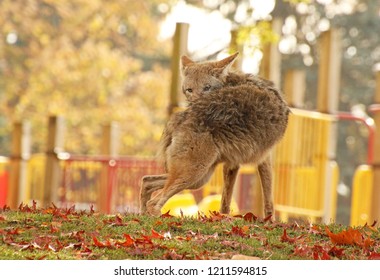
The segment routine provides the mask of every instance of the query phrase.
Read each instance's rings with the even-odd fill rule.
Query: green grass
[[[0,259],[63,259],[67,260],[78,259],[229,259],[238,254],[268,259],[280,260],[285,259],[378,259],[380,255],[380,237],[379,228],[367,225],[353,229],[342,225],[332,224],[327,226],[320,224],[315,225],[305,222],[284,223],[261,220],[250,214],[244,216],[234,217],[215,213],[208,217],[201,215],[197,218],[181,217],[174,217],[167,215],[156,217],[134,214],[105,215],[90,211],[77,211],[73,208],[67,209],[50,208],[42,209],[32,206],[23,205],[17,210],[4,209],[0,211]]]

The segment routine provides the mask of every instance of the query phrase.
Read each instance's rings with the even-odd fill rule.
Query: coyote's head
[[[186,56],[182,56],[181,60],[182,86],[182,90],[185,95],[187,100],[190,102],[195,100],[202,96],[222,87],[225,81],[225,79],[232,65],[238,54],[236,53],[232,55],[219,61],[209,62],[195,62]]]

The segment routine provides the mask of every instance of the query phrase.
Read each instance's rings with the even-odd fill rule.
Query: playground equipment
[[[353,182],[352,191],[352,199],[350,221],[350,226],[358,226],[366,224],[370,224],[374,221],[370,221],[371,204],[371,199],[373,183],[373,168],[368,165],[362,165],[357,168],[355,173]]]
[[[289,216],[301,216],[308,217],[313,221],[317,219],[323,219],[327,221],[331,219],[335,219],[336,207],[336,189],[338,182],[338,168],[335,162],[331,161],[329,157],[329,151],[332,129],[336,119],[334,115],[323,114],[315,112],[308,112],[301,110],[293,109],[290,117],[288,129],[283,139],[276,148],[274,155],[275,188],[274,192],[275,198],[275,208],[279,213],[281,220],[288,220]]]
[[[0,157],[0,207],[2,207],[6,204],[6,200],[8,191],[8,179],[9,181],[8,175],[9,173],[7,169],[9,162],[8,158],[4,157]]]

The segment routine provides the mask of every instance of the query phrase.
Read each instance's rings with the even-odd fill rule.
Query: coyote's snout
[[[223,163],[224,185],[220,212],[229,213],[233,188],[240,164],[247,163],[257,163],[263,192],[265,216],[273,214],[272,183],[272,170],[269,153],[272,147],[282,138],[287,126],[289,109],[279,92],[270,81],[259,78],[254,75],[231,71],[230,67],[237,55],[237,53],[220,61],[195,63],[186,56],[182,57],[182,89],[188,101],[188,107],[183,111],[173,114],[164,130],[161,141],[161,156],[165,164],[166,174],[151,176],[146,176],[142,179],[140,203],[141,211],[156,215],[160,213],[161,208],[170,197],[183,190],[199,188],[207,182],[212,174],[217,164]]]

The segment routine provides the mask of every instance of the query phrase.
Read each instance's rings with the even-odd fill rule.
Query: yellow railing
[[[282,220],[287,220],[289,216],[300,217],[306,217],[312,220],[326,218],[334,219],[336,210],[336,187],[339,175],[337,164],[329,159],[329,151],[334,130],[333,124],[335,120],[333,116],[319,113],[293,109],[289,121],[289,125],[283,140],[278,145],[275,150],[274,157],[274,194],[275,208],[279,214]]]
[[[357,169],[354,175],[352,190],[352,196],[350,226],[361,226],[366,223],[370,223],[374,221],[369,221],[369,215],[371,208],[371,199],[373,184],[373,170],[371,166],[367,165],[360,165]]]
[[[45,175],[45,162],[46,158],[45,154],[34,154],[29,158],[27,165],[27,178],[26,182],[25,193],[21,195],[23,203],[27,203],[31,200],[34,200],[38,202],[42,201],[43,197],[45,184],[44,185]]]

